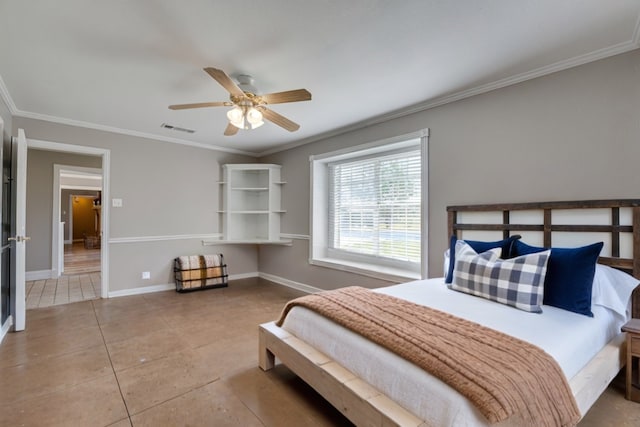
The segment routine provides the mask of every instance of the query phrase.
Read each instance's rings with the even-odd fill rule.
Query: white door
[[[15,176],[16,202],[15,207],[16,235],[9,238],[15,244],[14,251],[15,256],[12,259],[14,265],[12,266],[15,272],[15,291],[13,295],[12,301],[14,317],[14,331],[21,331],[25,329],[26,317],[25,276],[25,249],[26,241],[30,240],[26,235],[26,183],[27,161],[27,143],[25,134],[23,129],[19,129],[16,140],[16,172]]]

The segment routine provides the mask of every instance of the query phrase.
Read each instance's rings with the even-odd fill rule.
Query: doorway
[[[51,213],[52,229],[51,276],[26,282],[27,300],[27,309],[38,308],[100,298],[102,279],[101,253],[102,227],[102,198],[103,186],[101,169],[97,168],[53,163],[53,208]]]
[[[62,299],[67,293],[71,302],[100,298],[101,266],[101,247],[102,175],[99,169],[82,168],[67,166],[53,167],[59,174],[60,190],[60,214],[61,238],[64,247],[63,254],[59,254],[61,263],[59,271],[61,275],[57,282],[62,291]]]
[[[52,258],[52,263],[59,263],[58,275],[67,275],[85,273],[101,273],[101,265],[100,261],[102,233],[102,173],[101,169],[54,164],[54,182],[58,181],[59,185],[54,187],[54,209],[52,220],[54,225],[59,220],[59,245],[64,249],[59,251],[57,260]],[[59,215],[54,211],[58,205]]]
[[[43,307],[43,302],[54,305],[88,299],[108,297],[108,228],[109,208],[102,205],[102,199],[108,200],[109,184],[110,150],[37,140],[28,140],[29,149],[90,156],[101,158],[101,167],[86,167],[53,163],[53,201],[51,215],[51,265],[50,276],[42,278],[38,277],[27,284],[27,308]],[[80,232],[73,233],[73,211],[73,201],[90,201],[92,215]],[[47,292],[46,301],[43,300],[44,294],[40,294],[38,302],[38,292],[43,291],[46,286]]]
[[[61,226],[64,232],[64,255],[61,260],[60,273],[66,276],[87,273],[100,273],[101,269],[100,260],[100,246],[101,242],[100,215],[101,207],[100,202],[100,191],[93,194],[88,194],[84,191],[80,192],[73,189],[63,189],[61,193],[62,207],[62,217]]]

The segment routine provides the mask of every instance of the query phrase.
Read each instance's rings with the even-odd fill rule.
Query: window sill
[[[340,270],[352,273],[384,280],[396,283],[403,283],[412,280],[417,280],[421,279],[421,274],[416,272],[371,264],[354,262],[331,258],[316,258],[308,260],[310,264],[318,266]]]

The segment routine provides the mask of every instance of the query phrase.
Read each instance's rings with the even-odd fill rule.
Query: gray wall
[[[283,217],[282,231],[286,233],[309,234],[309,156],[411,132],[430,127],[429,152],[429,255],[429,276],[442,275],[442,254],[447,245],[446,224],[446,206],[454,204],[640,197],[640,175],[637,164],[640,154],[640,49],[631,52],[574,68],[470,98],[268,156],[259,160],[283,165],[283,175],[288,184],[284,186],[283,203],[287,212]],[[307,265],[308,243],[300,240],[291,248],[260,248],[260,271],[324,288],[331,288],[364,280],[348,274]],[[366,280],[372,287],[378,283]]]
[[[180,255],[223,252],[229,264],[229,274],[254,273],[258,271],[257,252],[253,246],[202,246],[200,238],[172,239],[176,236],[213,234],[219,232],[218,223],[220,165],[226,163],[250,163],[256,159],[216,151],[25,118],[13,117],[14,135],[18,128],[24,128],[27,138],[110,149],[111,158],[110,179],[111,198],[122,198],[123,208],[110,208],[110,238],[160,238],[165,240],[110,243],[109,291],[114,291],[172,283],[172,259]],[[30,242],[31,249],[27,256],[27,271],[50,269],[50,235],[52,201],[52,173],[42,173],[29,166],[29,175],[37,174],[38,178],[28,178],[29,189],[36,188],[39,207],[44,213],[42,217],[26,225],[38,236],[37,242]],[[151,271],[151,280],[141,280],[141,271]],[[38,215],[33,204],[27,206],[28,216]],[[53,156],[57,153],[47,151],[45,156]],[[31,166],[31,149],[28,158]]]

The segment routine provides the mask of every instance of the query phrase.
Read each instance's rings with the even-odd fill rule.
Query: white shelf
[[[222,183],[227,184],[220,189],[223,197],[221,213],[222,217],[222,239],[209,244],[291,244],[291,242],[280,238],[280,226],[281,214],[285,212],[280,207],[282,186],[285,182],[280,178],[281,166],[272,164],[225,164],[223,168]]]

